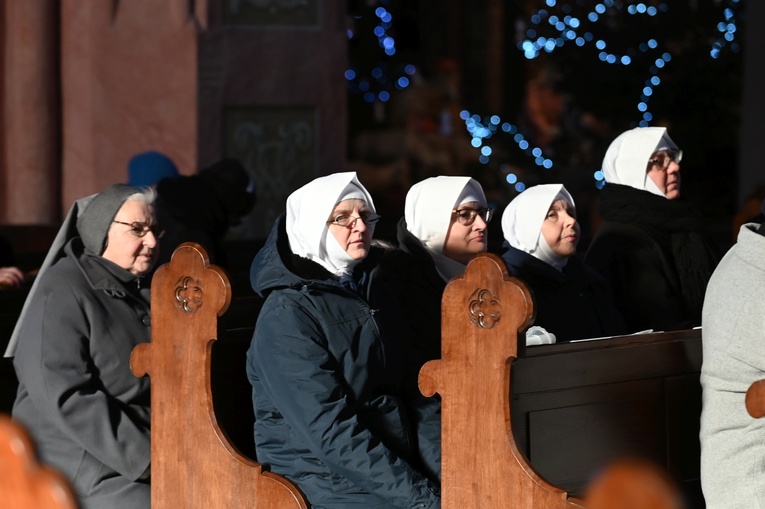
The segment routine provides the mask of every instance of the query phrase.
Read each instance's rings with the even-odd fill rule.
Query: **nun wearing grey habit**
[[[60,471],[71,483],[81,508],[145,509],[150,507],[149,469],[150,465],[150,379],[134,377],[129,366],[129,358],[135,345],[150,340],[150,313],[148,283],[143,276],[103,257],[110,228],[122,228],[117,232],[135,245],[140,241],[146,253],[155,244],[151,203],[152,193],[120,184],[75,203],[54,242],[28,298],[6,355],[14,357],[14,366],[20,382],[12,416],[25,426],[35,442],[41,461]],[[137,219],[126,213],[128,200],[144,201],[138,208],[147,219]],[[114,223],[118,213],[144,225],[143,235],[133,226]]]

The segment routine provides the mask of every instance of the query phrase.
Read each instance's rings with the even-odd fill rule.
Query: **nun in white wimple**
[[[619,135],[610,145],[603,160],[603,168],[606,184],[599,195],[601,224],[590,245],[585,260],[608,280],[613,290],[617,306],[631,330],[673,330],[691,328],[701,324],[701,312],[707,282],[719,259],[719,253],[706,228],[706,222],[698,210],[690,203],[680,199],[680,163],[682,154],[663,127],[643,127],[629,130]]]
[[[487,251],[487,222],[491,219],[493,210],[489,208],[482,188],[476,180],[465,176],[439,176],[426,179],[412,186],[406,197],[404,215],[397,224],[398,257],[387,257],[377,280],[383,280],[401,307],[400,321],[409,328],[409,334],[401,339],[406,343],[397,351],[396,359],[404,365],[404,393],[416,430],[422,464],[428,472],[440,478],[440,401],[436,398],[422,398],[417,381],[420,369],[425,362],[441,357],[441,300],[446,283],[452,278],[463,274],[467,264],[475,255]]]
[[[487,249],[487,222],[492,218],[493,210],[489,208],[482,188],[476,180],[465,176],[439,176],[426,179],[412,186],[406,197],[404,214],[397,226],[397,238],[399,246],[404,254],[398,264],[387,273],[394,273],[398,289],[398,294],[408,321],[416,331],[412,346],[422,355],[421,362],[440,357],[441,331],[441,299],[446,283],[452,278],[463,274],[467,264],[473,257]]]
[[[624,325],[610,301],[610,291],[605,281],[593,270],[587,267],[575,256],[580,234],[574,202],[569,192],[560,184],[546,184],[528,188],[514,199],[506,208],[502,217],[502,228],[507,250],[502,256],[510,274],[525,282],[533,295],[536,319],[534,325],[553,335],[557,342],[622,334],[626,332]],[[535,334],[527,335],[528,344],[533,344],[532,338]]]
[[[680,194],[680,162],[682,158],[682,152],[668,135],[666,127],[640,127],[622,133],[610,144],[603,161],[603,172],[607,183],[624,185],[670,199],[677,199]]]
[[[391,304],[376,301],[374,311],[366,299],[379,251],[370,245],[375,224],[378,219],[371,197],[351,171],[318,178],[294,192],[287,200],[287,214],[280,216],[262,250],[256,255],[250,272],[253,289],[265,299],[247,357],[247,374],[253,389],[257,459],[297,484],[313,507],[338,508],[369,506],[399,507],[412,506],[433,507],[441,503],[434,484],[407,461],[418,455],[406,438],[413,435],[402,400],[393,391],[401,385],[401,373],[387,357],[383,335],[388,329]]]
[[[285,226],[291,249],[294,254],[317,263],[336,276],[341,277],[351,273],[354,266],[368,254],[376,222],[379,220],[372,198],[352,173],[338,173],[317,179],[297,190],[288,197]],[[335,212],[333,207],[349,199],[348,205],[340,208]],[[352,214],[353,206],[360,207],[359,215]],[[339,224],[346,220],[351,221],[350,225]],[[330,211],[333,215],[328,218]]]
[[[419,241],[435,264],[435,268],[443,280],[447,281],[463,273],[468,262],[477,254],[486,251],[487,245],[486,228],[493,212],[488,206],[484,193],[479,183],[472,178],[456,176],[440,176],[427,179],[412,186],[406,197],[404,217],[407,231]]]

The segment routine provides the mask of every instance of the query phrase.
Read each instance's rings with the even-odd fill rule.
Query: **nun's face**
[[[153,207],[141,200],[131,200],[126,201],[115,215],[107,235],[107,245],[102,256],[136,275],[145,275],[154,267],[159,253],[158,241],[152,229],[154,225],[154,214]]]
[[[662,150],[652,154],[648,167],[648,175],[662,193],[670,200],[680,197],[680,164],[678,159],[677,152],[671,152],[666,150]]]
[[[542,225],[541,231],[544,238],[553,252],[558,255],[563,257],[567,257],[575,254],[577,245],[579,240],[579,228],[574,207],[566,200],[560,199],[553,202],[548,210],[546,217]]]
[[[467,224],[456,214],[452,214],[451,223],[445,241],[443,248],[443,254],[448,257],[461,263],[466,264],[475,256],[487,250],[487,237],[486,233],[487,225],[480,213],[476,214],[473,220]],[[458,210],[471,209],[479,210],[485,207],[477,202],[469,202],[459,206]]]
[[[334,208],[329,218],[328,228],[343,249],[355,260],[361,260],[368,255],[375,225],[365,223],[364,218],[373,214],[365,201],[357,199],[349,199],[338,203]],[[350,218],[349,222],[345,227],[332,221],[339,221],[344,222]]]

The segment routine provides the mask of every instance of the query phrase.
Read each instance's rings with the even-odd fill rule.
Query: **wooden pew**
[[[659,464],[679,483],[688,505],[695,508],[704,507],[700,484],[700,446],[698,437],[701,408],[701,388],[699,380],[702,359],[701,330],[688,330],[573,343],[530,347],[515,361],[512,384],[513,430],[518,445],[540,474],[552,483],[580,496],[585,486],[604,465],[621,457],[640,456]]]
[[[477,257],[468,266],[465,276],[449,282],[442,302],[442,359],[426,364],[420,374],[420,387],[426,395],[437,392],[442,396],[442,476],[443,507],[481,507],[495,504],[529,508],[576,506],[583,503],[572,496],[584,496],[586,486],[606,468],[628,456],[644,462],[631,464],[640,475],[648,470],[640,465],[654,464],[669,479],[682,481],[684,506],[704,508],[699,481],[699,439],[701,343],[699,330],[625,337],[526,348],[523,333],[534,315],[530,296],[523,283],[508,276],[501,259],[489,254]],[[681,507],[667,484],[667,507]]]
[[[514,360],[518,357],[519,338],[530,324],[533,316],[532,297],[525,285],[517,279],[508,277],[502,261],[494,255],[481,255],[470,262],[464,276],[453,280],[447,285],[442,301],[442,359],[427,362],[421,370],[419,380],[421,391],[427,396],[439,393],[442,401],[442,509],[456,509],[494,507],[520,507],[532,509],[583,507],[582,501],[569,497],[565,491],[549,483],[536,472],[516,445],[513,432],[510,390]]]
[[[152,384],[152,509],[207,509],[237,507],[287,509],[307,507],[301,492],[286,479],[266,471],[255,461],[246,457],[233,446],[218,424],[211,395],[211,352],[218,333],[217,319],[230,305],[231,291],[227,276],[219,267],[210,266],[208,256],[198,244],[185,243],[175,251],[170,263],[162,266],[155,274],[152,289],[152,342],[137,346],[131,357],[131,368],[137,376],[150,375]]]
[[[465,276],[449,283],[443,299],[443,358],[426,364],[421,373],[420,386],[426,394],[440,393],[443,404],[443,508],[523,507],[527,509],[584,507],[585,486],[616,459],[640,451],[675,478],[692,482],[698,479],[698,418],[701,400],[698,380],[701,358],[699,331],[687,331],[526,348],[522,333],[533,316],[531,297],[522,282],[508,276],[499,257],[483,254],[470,263]],[[257,298],[241,302],[238,311],[227,317],[230,295],[225,273],[209,264],[202,248],[187,244],[155,276],[152,299],[153,341],[136,349],[133,359],[133,372],[152,376],[152,475],[153,507],[227,507],[235,501],[251,500],[254,507],[307,507],[299,491],[285,479],[263,471],[253,459],[251,391],[244,372],[244,358],[260,303]]]
[[[585,498],[588,509],[683,509],[687,507],[676,483],[667,475],[665,471],[652,462],[640,459],[629,458],[613,462],[600,473],[587,487]]]
[[[5,415],[0,414],[0,497],[2,497],[2,507],[10,509],[76,509],[76,502],[72,490],[61,475],[48,467],[41,466],[36,459],[31,441],[22,426]]]

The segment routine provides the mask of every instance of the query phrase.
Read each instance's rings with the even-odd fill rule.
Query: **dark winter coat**
[[[426,398],[420,393],[418,379],[420,370],[427,361],[441,358],[441,302],[446,283],[437,271],[434,261],[416,237],[407,230],[406,223],[402,217],[397,226],[397,237],[399,248],[387,252],[381,260],[380,265],[370,289],[372,299],[395,303],[398,309],[395,319],[401,326],[401,330],[383,336],[383,340],[395,354],[404,371],[402,394],[414,428],[423,471],[440,483],[441,473],[441,404],[438,396]]]
[[[596,271],[585,265],[573,255],[569,258],[562,272],[529,254],[508,245],[507,250],[502,256],[510,274],[522,280],[529,287],[534,301],[535,317],[534,324],[554,334],[557,342],[617,335],[621,335],[628,332],[623,320],[613,304],[613,298],[607,283]]]
[[[65,248],[65,256],[41,275],[21,329],[13,364],[20,382],[12,416],[27,428],[42,460],[68,477],[83,508],[149,509],[150,489],[148,481],[139,481],[150,465],[150,383],[148,378],[135,378],[129,367],[130,354],[135,346],[150,339],[150,312],[147,282],[102,257],[83,253],[81,240],[75,237]]]
[[[706,285],[719,259],[716,247],[707,233],[703,219],[696,209],[687,203],[658,196],[623,185],[608,184],[601,193],[600,209],[604,221],[591,243],[584,261],[600,272],[611,285],[617,306],[631,330],[674,330],[694,327],[701,324],[701,312]]]
[[[405,221],[402,217],[397,226],[397,239],[403,254],[396,257],[387,257],[384,276],[393,275],[398,286],[396,291],[407,320],[413,330],[412,345],[419,357],[420,365],[428,360],[437,359],[441,357],[441,302],[446,283],[437,271],[433,260],[419,239],[408,231]]]
[[[401,387],[402,369],[380,339],[386,328],[396,321],[384,318],[388,311],[384,306],[372,308],[364,299],[378,254],[375,249],[353,272],[359,289],[355,291],[343,285],[321,266],[291,253],[281,216],[253,263],[250,278],[254,290],[266,299],[260,313],[247,359],[247,372],[252,385],[255,416],[255,438],[258,460],[297,484],[314,508],[378,507],[382,508],[439,507],[441,503],[430,482],[406,461],[416,455],[406,409],[397,394]]]

